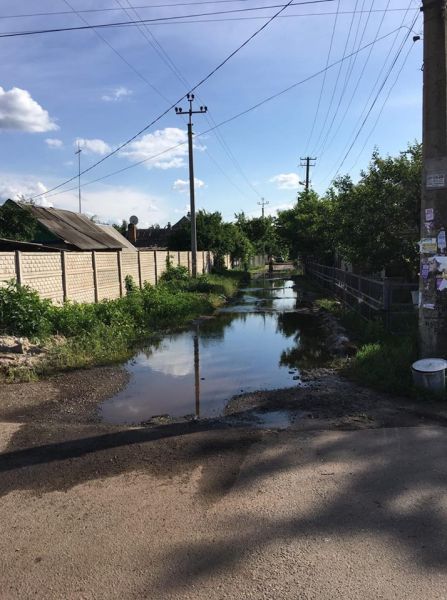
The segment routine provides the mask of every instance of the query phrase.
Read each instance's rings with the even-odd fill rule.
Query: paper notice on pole
[[[442,229],[439,233],[437,237],[437,243],[438,249],[440,252],[444,252],[447,246],[446,239],[446,234],[445,230]]]
[[[434,209],[432,208],[428,208],[426,209],[425,210],[425,221],[433,221],[434,217]]]
[[[432,237],[434,238],[424,238],[419,242],[420,250],[421,253],[436,253],[438,248],[437,243],[437,238]]]
[[[433,189],[442,188],[446,187],[446,177],[445,173],[428,173],[426,179],[426,187],[429,189]]]
[[[431,310],[433,310],[435,309],[435,305],[432,303],[424,303],[423,306],[423,308]]]
[[[430,267],[428,263],[425,263],[421,265],[421,275],[422,279],[427,280],[429,276],[430,268]]]

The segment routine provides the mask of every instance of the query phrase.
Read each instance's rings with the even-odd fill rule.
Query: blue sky
[[[92,30],[0,39],[3,66],[0,82],[0,201],[18,194],[28,196],[43,193],[77,173],[76,140],[81,140],[83,168],[97,161],[145,126],[209,72],[280,9],[274,8],[213,16],[200,23],[165,23],[100,30],[100,36]],[[210,211],[220,210],[227,220],[241,210],[252,216],[260,214],[259,200],[265,197],[269,214],[293,204],[304,175],[298,158],[307,154],[318,157],[311,181],[317,191],[324,192],[337,171],[409,30],[403,28],[327,72],[267,103],[220,128],[221,139],[212,132],[195,139],[195,167],[197,206]],[[289,7],[197,91],[198,105],[205,103],[215,124],[225,120],[326,67],[332,38],[329,64],[403,25],[410,26],[418,12],[416,0],[334,0],[322,3]],[[106,221],[118,221],[135,213],[143,224],[175,222],[188,210],[187,146],[183,145],[157,158],[82,189],[83,211]],[[356,179],[377,145],[382,153],[396,154],[410,142],[421,137],[422,42],[413,43],[411,34],[341,170]],[[2,0],[0,17],[41,12],[68,12],[60,15],[0,19],[0,32],[84,25],[82,18],[91,24],[138,19],[130,6],[138,6],[138,16],[146,19],[268,6],[276,3],[266,0],[243,0],[176,6],[189,0],[41,0],[38,4],[24,0]],[[185,121],[172,110],[146,133],[81,178],[84,183],[126,167],[186,140]],[[39,198],[44,204],[77,210],[76,189]],[[194,130],[197,134],[210,128],[214,122],[199,114],[194,119]],[[74,13],[71,7],[78,11],[102,8],[118,8],[114,11]],[[414,30],[421,32],[420,15]]]

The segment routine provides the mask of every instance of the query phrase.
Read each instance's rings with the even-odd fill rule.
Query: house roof
[[[21,208],[30,212],[40,224],[54,235],[59,238],[67,245],[82,250],[100,250],[128,248],[128,241],[118,232],[116,234],[111,235],[109,230],[103,228],[84,215],[65,210],[45,207],[15,202]]]
[[[153,227],[145,229],[137,229],[137,234],[136,245],[140,247],[158,247],[160,248],[167,247],[169,238],[171,231],[170,229],[160,228],[151,228]]]
[[[50,251],[59,252],[59,249],[51,246],[23,241],[17,240],[13,240],[4,238],[0,238],[0,251],[11,251],[15,250],[30,251],[43,251],[47,252]]]
[[[164,228],[156,227],[151,227],[144,229],[137,229],[136,247],[167,248],[171,232],[181,228],[185,225],[190,223],[190,219],[188,216],[184,216],[177,222],[173,226],[169,226]]]
[[[114,238],[118,242],[124,244],[123,249],[132,251],[136,252],[137,251],[135,246],[116,229],[112,225],[98,224],[98,226],[102,229],[109,235]]]

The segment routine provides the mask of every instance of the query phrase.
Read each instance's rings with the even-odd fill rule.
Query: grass
[[[121,362],[130,358],[139,344],[162,331],[183,326],[198,316],[212,312],[234,294],[247,275],[241,272],[206,275],[193,279],[174,268],[174,272],[167,276],[156,286],[146,285],[140,291],[130,279],[126,281],[127,295],[123,298],[92,304],[80,304],[68,302],[61,306],[55,306],[45,300],[40,299],[36,292],[12,282],[0,292],[0,331],[7,334],[30,337],[34,341],[47,344],[48,350],[44,359],[31,367],[18,366],[5,367],[2,374],[5,381],[26,381],[47,376],[60,371]]]
[[[349,333],[351,337],[358,347],[356,356],[342,361],[339,365],[340,373],[350,379],[362,385],[384,392],[412,397],[425,397],[426,394],[415,388],[412,381],[411,366],[418,356],[416,319],[409,321],[405,333],[398,335],[388,332],[380,319],[368,321],[361,317],[356,311],[347,309],[337,299],[324,297],[317,300],[316,304],[321,308],[335,315]]]

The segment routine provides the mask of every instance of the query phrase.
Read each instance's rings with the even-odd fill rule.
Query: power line
[[[341,75],[341,72],[344,66],[344,61],[340,62],[338,71],[332,93],[328,106],[324,120],[323,124],[314,147],[315,148],[312,154],[316,154],[317,147],[319,146],[322,137],[329,117],[335,97]],[[351,20],[343,52],[343,58],[346,56],[348,45],[350,38],[357,8],[358,4],[358,0],[356,1],[353,14]]]
[[[169,21],[177,19],[190,18],[214,15],[236,13],[264,10],[275,8],[280,8],[283,10],[290,6],[317,4],[331,2],[335,0],[306,0],[302,2],[295,2],[291,1],[286,4],[274,5],[236,9],[225,11],[217,11],[205,13],[198,13],[187,15],[180,15],[164,17],[160,17],[149,19],[143,19],[136,21],[128,21],[108,23],[71,27],[64,27],[47,29],[0,33],[0,38],[4,38],[26,36],[73,31],[79,31],[91,29],[98,29],[119,27],[126,26],[135,26],[141,23],[150,23],[162,21]],[[272,18],[276,18],[275,14]]]
[[[349,110],[352,105],[353,100],[361,82],[366,71],[367,66],[371,57],[374,46],[371,46],[355,86],[349,100],[347,104],[343,115],[336,130],[333,135],[326,148],[331,146],[334,141],[337,137],[340,130],[345,120]],[[394,9],[389,9],[389,5],[392,0],[388,0],[388,2],[383,12],[383,14],[376,32],[375,39],[378,37],[384,21],[387,12]],[[408,11],[406,8],[404,19]],[[323,153],[319,156],[321,157]]]
[[[384,72],[387,65],[388,59],[392,55],[395,45],[399,38],[399,31],[398,31],[393,41],[390,49],[382,65],[374,82],[368,97],[352,131],[344,148],[341,155],[342,156],[348,147],[351,136],[354,135],[359,125],[360,125],[365,114],[368,109],[369,104],[372,99],[377,86],[380,85],[380,80]],[[411,3],[407,8],[401,22],[401,27],[405,29],[405,20],[411,8]],[[373,48],[371,48],[366,61],[368,61],[371,55]],[[382,23],[384,19],[385,14],[382,18],[381,23]],[[335,168],[339,160],[337,160],[334,167]],[[364,71],[363,69],[361,77]]]
[[[343,59],[339,59],[327,67],[297,82],[264,99],[248,108],[220,122],[216,126],[198,134],[196,134],[196,138],[200,137],[209,133],[214,129],[219,128],[249,113],[263,105],[275,99],[297,87],[322,75],[324,71],[332,68],[338,65],[341,60],[347,60],[353,55],[348,55]],[[82,187],[96,183],[115,175],[119,174],[135,167],[153,160],[166,153],[185,145],[186,141],[175,145],[156,154],[98,178],[82,184]],[[371,46],[393,35],[398,31],[405,27],[401,26],[395,29],[358,49],[355,53],[360,53]],[[61,184],[48,190],[42,194],[37,195],[32,198],[36,198],[41,196],[50,194],[50,197],[76,189],[77,187],[71,188],[52,194],[53,191],[73,181],[74,177]]]
[[[375,121],[365,141],[350,170],[353,170],[357,164],[371,137],[376,128],[381,117],[392,92],[395,87],[406,64],[410,54],[415,44],[411,44],[408,49],[401,66],[392,85],[391,85],[383,103]]]
[[[202,0],[198,1],[169,3],[133,6],[134,9],[147,9],[171,7],[200,5],[228,3],[243,3],[252,1],[254,0]],[[20,14],[4,15],[0,15],[0,19],[10,19],[29,18],[47,16],[60,16],[71,15],[71,11],[53,11],[49,12],[25,13]],[[79,9],[75,12],[83,14],[88,14],[110,12],[121,12],[121,8],[111,7],[103,7],[105,8],[87,9]]]
[[[338,114],[350,80],[356,64],[358,55],[356,55],[350,59],[347,67],[342,89],[335,112],[334,113],[329,127],[322,141],[322,144],[319,150],[320,161],[324,153],[329,137],[331,133]],[[364,38],[371,14],[369,11],[365,22],[362,33],[358,42],[357,48],[360,46]],[[360,13],[352,49],[356,47],[358,36],[363,15]],[[375,0],[372,0],[370,7],[372,9]],[[365,3],[365,0],[363,0],[362,9],[362,14]]]
[[[97,37],[111,49],[120,59],[123,62],[143,81],[156,93],[166,101],[168,101],[162,92],[147,79],[141,71],[140,71],[121,54],[100,32],[95,29],[91,30],[93,31]],[[78,16],[81,21],[89,25],[88,21],[72,6],[68,0],[63,0],[67,6],[71,9],[72,13]]]
[[[353,147],[361,133],[373,109],[377,102],[379,97],[387,82],[402,52],[404,47],[412,32],[412,30],[417,21],[418,15],[417,13],[410,29],[402,42],[400,47],[373,101],[364,119],[363,120],[359,129],[343,158],[343,159],[334,176],[332,179],[332,181],[336,178],[343,166]]]
[[[209,79],[240,51],[254,39],[258,35],[280,14],[293,2],[290,0],[287,4],[282,6],[280,10],[250,36],[204,77],[192,88],[189,93],[193,92]],[[183,94],[181,97],[147,125],[127,140],[82,172],[81,175],[85,174],[118,152],[163,118],[169,112],[187,96],[187,94]],[[75,176],[65,182],[54,187],[51,191],[59,188],[73,180]],[[42,196],[44,194],[37,194],[34,198]]]
[[[147,42],[154,50],[182,84],[187,88],[191,87],[190,83],[182,74],[166,51],[151,31],[147,24],[138,28]],[[229,147],[222,134],[217,128],[213,132],[217,140],[233,164],[249,187],[257,194],[259,194],[247,177],[241,167],[234,154]],[[206,113],[205,116],[211,126],[216,124],[211,114]],[[140,15],[133,7],[130,0],[125,0],[129,6],[134,12],[138,19],[142,19]],[[212,157],[209,158],[217,165],[217,161]],[[115,1],[122,7],[121,0]],[[127,15],[131,17],[128,10],[124,9]],[[223,171],[222,167],[218,166],[219,170]],[[148,38],[146,32],[150,35],[151,39]],[[224,176],[229,180],[228,174]],[[205,152],[209,153],[208,148]]]
[[[314,132],[320,108],[327,76],[327,71],[325,71],[321,87],[316,110],[313,121],[311,129],[306,143],[306,153],[308,148]],[[336,28],[339,15],[340,4],[340,0],[338,0],[337,6],[337,10],[335,14],[335,18],[333,26],[332,31],[329,47],[326,62],[326,67],[328,66],[330,59],[332,51]]]

